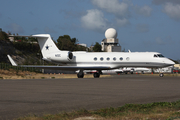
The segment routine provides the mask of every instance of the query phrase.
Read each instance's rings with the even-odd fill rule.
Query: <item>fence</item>
[[[17,66],[13,66],[7,63],[0,63],[0,69],[7,70],[11,69],[18,70],[26,71],[35,72],[42,72],[41,69],[37,69],[33,67],[25,67]]]
[[[7,70],[11,69],[25,71],[35,72],[42,73],[43,70],[43,73],[57,73],[55,74],[62,73],[69,74],[73,74],[76,72],[74,71],[70,71],[56,70],[43,69],[39,69],[32,67],[28,67],[14,66],[10,65],[12,64],[4,63],[0,63],[0,69]]]

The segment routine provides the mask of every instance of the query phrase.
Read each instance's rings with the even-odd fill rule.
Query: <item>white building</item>
[[[102,51],[111,52],[121,52],[121,47],[118,41],[117,37],[117,33],[115,29],[114,28],[110,28],[106,30],[105,35],[106,38],[102,40],[101,44],[102,48]]]

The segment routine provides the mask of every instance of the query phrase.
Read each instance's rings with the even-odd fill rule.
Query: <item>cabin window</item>
[[[125,59],[128,61],[131,59],[128,57]]]
[[[110,59],[108,56],[107,60],[109,61]]]
[[[95,57],[94,60],[95,62],[97,59],[97,57]]]
[[[121,56],[120,58],[121,62],[123,59]]]
[[[102,57],[100,59],[102,62],[104,58]]]
[[[113,60],[116,61],[116,57],[114,57]]]

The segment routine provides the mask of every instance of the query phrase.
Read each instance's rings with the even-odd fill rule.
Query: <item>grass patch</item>
[[[17,119],[20,120],[57,120],[55,119],[64,120],[72,120],[76,118],[85,117],[93,117],[94,119],[116,120],[139,120],[139,119],[144,120],[149,120],[153,119],[154,120],[158,119],[169,120],[180,119],[180,101],[175,101],[177,102],[157,102],[146,104],[127,104],[121,107],[115,108],[111,108],[113,107],[107,108],[99,109],[95,111],[89,111],[85,109],[81,109],[81,110],[68,113],[65,112],[63,113],[52,115],[46,115],[38,117],[36,116],[30,116],[22,118]]]

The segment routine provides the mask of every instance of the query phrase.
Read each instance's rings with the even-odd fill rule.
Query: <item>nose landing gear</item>
[[[163,73],[159,73],[159,76],[162,77],[165,75]]]
[[[164,76],[164,73],[163,73],[161,68],[159,68],[159,76],[162,77]]]

